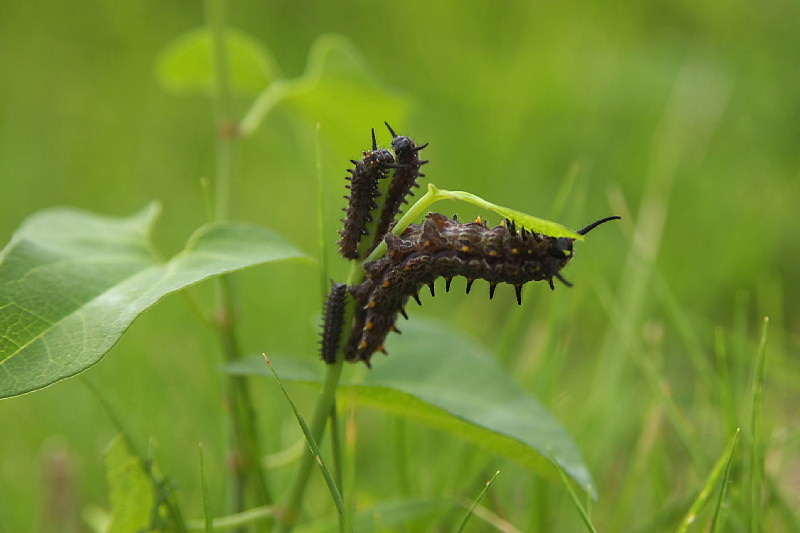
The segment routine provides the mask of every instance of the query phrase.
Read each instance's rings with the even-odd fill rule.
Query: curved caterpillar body
[[[383,344],[389,331],[397,331],[394,326],[398,313],[405,315],[404,309],[409,297],[414,297],[419,304],[418,292],[423,285],[428,285],[433,295],[435,279],[445,277],[447,291],[454,276],[467,277],[467,293],[475,279],[488,280],[490,299],[494,294],[497,283],[513,284],[520,304],[522,286],[529,281],[547,280],[552,289],[554,277],[569,285],[560,273],[572,258],[574,239],[562,237],[557,238],[517,228],[513,222],[491,228],[480,221],[464,224],[437,213],[430,213],[422,225],[411,224],[400,237],[390,234],[385,237],[389,250],[384,258],[365,264],[367,279],[361,284],[349,288],[358,305],[346,351],[347,360],[363,361],[369,366],[371,355],[376,351],[384,351]],[[620,217],[609,217],[586,227],[578,233],[584,234],[601,223]]]
[[[407,202],[406,197],[413,194],[412,188],[419,187],[417,179],[426,175],[420,172],[420,167],[429,162],[420,159],[419,152],[426,147],[429,143],[419,146],[409,137],[397,135],[389,124],[385,123],[393,137],[392,148],[395,154],[396,163],[392,166],[395,170],[383,205],[374,239],[370,251],[380,243],[400,212],[402,204]]]
[[[326,299],[323,329],[320,343],[321,345],[321,358],[327,363],[332,364],[336,362],[336,355],[340,345],[342,331],[344,319],[345,303],[347,291],[347,285],[344,283],[332,283],[332,288]]]
[[[378,208],[376,200],[380,195],[378,188],[378,180],[386,178],[395,161],[394,157],[388,149],[378,149],[374,129],[372,129],[372,150],[364,152],[364,157],[359,161],[351,160],[355,167],[349,170],[351,176],[346,178],[351,182],[347,187],[350,191],[350,195],[344,197],[348,201],[348,207],[344,208],[347,213],[344,221],[344,228],[339,232],[342,236],[338,242],[341,255],[346,258],[355,259],[360,258],[359,247],[362,237],[368,233],[367,226],[373,219],[372,211]]]

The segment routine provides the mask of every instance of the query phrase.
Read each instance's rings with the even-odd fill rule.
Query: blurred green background
[[[798,448],[797,389],[800,384],[797,209],[800,185],[800,4],[792,0],[708,2],[666,1],[367,2],[241,1],[229,3],[228,22],[263,42],[286,78],[302,75],[314,39],[328,32],[340,33],[359,50],[371,75],[390,95],[408,103],[408,116],[394,128],[431,147],[425,150],[428,180],[443,188],[467,190],[491,200],[577,228],[612,213],[625,217],[620,225],[603,226],[582,243],[565,275],[577,285],[551,294],[545,286],[525,289],[531,330],[509,363],[519,380],[551,408],[574,435],[598,481],[600,523],[613,525],[614,507],[626,453],[649,420],[640,401],[647,388],[616,342],[606,294],[614,295],[636,313],[625,326],[661,348],[664,376],[697,428],[708,427],[712,455],[720,452],[728,434],[714,425],[714,402],[696,399],[696,374],[687,360],[686,340],[662,295],[669,294],[701,348],[712,354],[717,331],[732,331],[748,355],[763,316],[770,315],[768,427],[783,445],[770,459],[790,497],[800,505]],[[0,238],[5,244],[25,216],[52,205],[72,205],[110,215],[129,215],[156,198],[165,208],[154,239],[165,256],[172,255],[206,218],[200,178],[214,173],[214,130],[210,100],[199,95],[180,97],[165,92],[154,75],[159,54],[178,35],[204,23],[200,1],[58,2],[5,0],[0,5]],[[132,434],[145,443],[152,435],[161,462],[176,482],[190,515],[201,516],[197,443],[204,442],[215,513],[224,513],[225,431],[216,337],[199,323],[182,297],[173,295],[140,318],[109,356],[85,375],[104,390]],[[106,502],[101,456],[115,429],[80,379],[72,379],[36,393],[0,402],[0,532],[46,527],[49,496],[74,497],[77,509]],[[314,123],[280,104],[239,150],[233,217],[274,227],[313,256],[318,253]],[[316,356],[316,314],[320,308],[318,272],[309,266],[282,265],[251,269],[241,275],[244,350]],[[380,113],[350,105],[340,110],[344,123],[321,122],[321,154],[326,185],[328,240],[333,244],[348,161],[368,147],[370,125],[377,128],[381,144],[390,142]],[[428,299],[416,313],[443,316],[496,350],[499,330],[518,313],[509,287],[489,303],[482,293],[462,296],[463,282],[449,298]],[[266,443],[272,453],[294,443],[299,434],[281,398],[266,383],[257,388]],[[685,487],[686,479],[670,479],[670,460],[681,461],[680,452],[661,464],[662,492],[655,489],[641,509],[653,510]],[[413,426],[425,462],[450,455],[435,432]],[[374,500],[394,494],[377,463],[358,482],[363,491],[375,480]],[[442,472],[420,474],[420,493],[459,465],[449,462]],[[577,180],[563,209],[553,203],[570,175]],[[368,412],[363,422],[379,435],[391,426]],[[441,211],[473,217],[470,206],[442,203]],[[530,483],[530,473],[509,471],[509,485]],[[549,313],[562,317],[556,334],[544,332]],[[556,347],[558,366],[542,363],[546,347]],[[331,255],[331,272],[341,278],[347,267]],[[299,400],[308,410],[314,392],[298,389]],[[236,101],[239,115],[247,110],[252,94]],[[649,271],[631,288],[630,272]],[[614,376],[606,391],[601,379]],[[210,303],[211,290],[199,289]]]

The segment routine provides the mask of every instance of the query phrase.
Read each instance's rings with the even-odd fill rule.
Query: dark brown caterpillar
[[[407,195],[413,195],[412,189],[419,186],[417,179],[426,175],[420,172],[420,167],[429,162],[420,159],[419,152],[426,147],[429,143],[419,146],[409,137],[397,135],[389,124],[385,123],[393,137],[392,144],[396,161],[393,167],[395,171],[390,183],[380,216],[370,252],[380,243],[400,212],[402,204],[407,202]]]
[[[348,207],[343,209],[347,212],[346,218],[342,220],[344,227],[340,232],[342,236],[338,242],[341,255],[346,258],[353,259],[359,259],[363,254],[359,253],[359,244],[363,236],[367,235],[368,231],[367,226],[373,219],[372,211],[378,208],[376,200],[380,195],[378,188],[378,181],[387,177],[390,169],[395,161],[394,157],[388,149],[378,149],[374,129],[372,129],[372,150],[364,152],[364,157],[359,161],[351,160],[355,167],[349,170],[351,176],[345,178],[351,182],[347,187],[350,191],[350,195],[344,197],[348,201]]]
[[[385,258],[365,264],[367,279],[361,284],[350,288],[358,306],[346,350],[346,358],[351,361],[364,361],[369,367],[371,355],[376,351],[385,351],[383,345],[389,331],[397,331],[394,325],[398,313],[406,315],[404,308],[409,297],[413,296],[419,304],[418,290],[426,284],[434,295],[434,281],[439,277],[445,277],[447,291],[454,276],[467,277],[467,293],[475,279],[484,279],[489,282],[489,296],[493,296],[497,285],[504,282],[515,286],[517,302],[521,303],[522,286],[529,281],[546,280],[554,290],[553,277],[571,285],[559,274],[573,256],[573,239],[564,237],[557,238],[518,228],[511,222],[492,228],[480,221],[463,224],[437,213],[430,213],[422,225],[411,224],[399,237],[392,234],[386,235],[388,250]],[[613,216],[598,221],[577,232],[582,235],[603,223],[620,217]]]
[[[347,288],[346,283],[332,283],[332,288],[326,299],[325,308],[325,312],[320,344],[321,344],[321,358],[327,363],[332,364],[336,362],[336,355],[340,345],[344,319]]]

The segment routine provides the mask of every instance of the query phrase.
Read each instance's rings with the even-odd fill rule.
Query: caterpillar
[[[454,276],[465,276],[467,294],[476,278],[489,281],[489,295],[491,299],[499,282],[515,286],[517,300],[521,305],[521,290],[526,282],[546,280],[554,290],[554,277],[567,285],[571,285],[560,273],[573,257],[573,238],[554,237],[519,228],[513,222],[506,220],[505,224],[490,228],[481,220],[464,224],[438,213],[430,213],[422,225],[411,224],[399,237],[389,233],[385,238],[388,248],[384,258],[364,264],[367,275],[365,282],[348,288],[358,305],[345,352],[349,361],[364,361],[369,367],[372,354],[377,351],[384,351],[384,342],[390,330],[398,332],[395,323],[398,313],[406,317],[405,306],[411,296],[420,304],[418,292],[423,285],[427,285],[434,296],[434,280],[444,276],[448,292]],[[599,225],[621,217],[613,216],[596,221],[576,233],[584,235]]]
[[[376,200],[380,195],[378,184],[379,180],[386,178],[395,161],[394,157],[388,149],[378,149],[374,128],[372,134],[372,151],[364,151],[364,156],[360,161],[350,160],[356,167],[348,170],[351,175],[345,178],[351,182],[346,187],[350,190],[350,194],[344,197],[348,202],[348,207],[343,208],[346,212],[346,217],[342,220],[344,227],[340,230],[341,238],[338,242],[340,254],[345,258],[358,259],[363,255],[359,250],[360,241],[368,232],[367,226],[373,219],[372,211],[377,209],[378,205]]]
[[[419,152],[428,146],[428,143],[418,146],[411,138],[398,135],[389,124],[384,122],[393,138],[392,145],[396,161],[392,166],[395,170],[386,195],[370,251],[380,243],[400,212],[402,204],[407,202],[407,196],[413,195],[412,189],[419,186],[417,179],[426,175],[420,172],[420,167],[429,162],[420,159]]]
[[[332,288],[326,299],[323,326],[320,343],[321,345],[321,357],[326,363],[331,364],[336,363],[336,355],[340,345],[344,319],[347,290],[347,285],[344,283],[332,283]]]

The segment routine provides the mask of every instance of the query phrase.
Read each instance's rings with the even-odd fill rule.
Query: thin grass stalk
[[[765,377],[766,344],[769,319],[764,317],[760,340],[756,356],[755,367],[753,376],[750,439],[751,443],[750,472],[750,512],[750,531],[763,531],[763,519],[762,496],[764,481],[764,464],[765,460],[764,445],[763,414],[763,389]]]
[[[214,531],[227,531],[241,529],[252,524],[261,523],[274,516],[274,508],[265,506],[251,508],[244,512],[215,518],[213,522],[214,526]],[[199,520],[192,520],[188,522],[189,531],[202,531],[204,527],[205,519]]]
[[[329,470],[324,462],[319,448],[318,441],[312,434],[311,430],[300,413],[295,403],[281,382],[277,373],[268,358],[265,357],[267,362],[284,396],[289,403],[292,410],[302,430],[314,460],[319,466],[337,509],[340,521],[340,531],[345,532],[350,532],[349,515],[346,511],[343,499],[340,491]],[[325,419],[323,419],[323,431]],[[323,436],[322,431],[319,436]]]
[[[204,529],[206,533],[209,533],[213,531],[213,516],[211,511],[208,487],[204,453],[202,443],[198,447],[199,456],[201,489],[204,514]]]
[[[344,457],[342,449],[339,419],[337,411],[337,405],[335,399],[334,400],[329,419],[331,436],[331,447],[334,481],[342,494],[344,491],[344,484],[343,465]]]
[[[725,339],[725,334],[723,328],[717,328],[715,332],[715,356],[718,376],[716,384],[720,403],[724,410],[727,430],[731,430],[736,428],[737,414],[737,410],[735,398],[736,394],[730,371],[730,358],[728,348]]]
[[[324,434],[325,426],[335,402],[335,397],[344,361],[344,355],[340,349],[336,364],[326,365],[326,371],[322,390],[318,399],[317,403],[309,430],[310,437],[316,443],[321,443]],[[275,529],[276,533],[286,533],[292,530],[296,524],[298,519],[306,486],[316,458],[312,453],[305,453],[303,457],[287,496],[287,503],[283,506],[278,515],[278,520]],[[352,318],[352,310],[348,321],[347,316],[344,323],[349,323]],[[355,307],[351,305],[347,308]]]
[[[719,483],[721,478],[727,479],[726,475],[729,471],[736,445],[738,441],[739,431],[737,430],[731,438],[728,444],[723,452],[715,463],[700,491],[682,520],[677,530],[677,533],[687,533],[690,527],[696,523],[700,512],[711,498],[714,490]],[[724,499],[725,486],[723,481],[720,491],[720,497],[718,498],[713,520],[715,524],[721,506]]]
[[[552,465],[556,468],[563,483],[568,492],[571,500],[578,512],[587,529],[591,533],[598,533],[592,521],[588,508],[582,504],[574,488],[572,483],[564,470],[552,453],[549,454]],[[585,490],[587,494],[590,492],[586,486]]]
[[[712,533],[716,532],[720,523],[730,478],[731,467],[733,463],[733,458],[735,447],[739,437],[740,429],[737,427],[734,437],[735,440],[732,446],[721,482],[720,490],[711,523],[709,527],[709,532]]]
[[[315,443],[321,443],[324,435],[325,427],[335,403],[335,398],[345,358],[344,344],[338,349],[336,363],[327,365],[322,389],[318,398],[309,431],[311,437]],[[298,519],[306,486],[316,458],[310,453],[304,454],[286,498],[286,502],[277,514],[276,533],[286,533],[293,529]],[[359,283],[365,273],[358,263],[354,261],[346,285],[353,285]],[[351,324],[355,313],[355,301],[351,299],[345,307],[345,313],[343,324]]]
[[[472,503],[467,512],[463,518],[457,530],[456,529],[457,533],[461,533],[464,529],[469,519],[472,515],[475,509],[480,502],[486,494],[488,490],[493,483],[496,477],[499,475],[500,471],[498,469],[494,474],[485,484],[483,488],[477,497]]]

